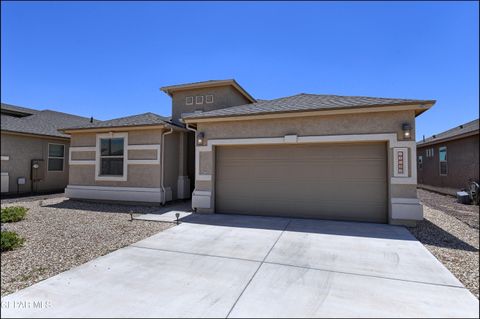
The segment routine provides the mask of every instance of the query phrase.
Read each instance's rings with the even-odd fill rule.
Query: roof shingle
[[[89,122],[91,119],[74,115],[48,110],[44,110],[42,111],[37,111],[34,114],[24,117],[19,118],[1,114],[1,130],[4,131],[42,135],[58,137],[69,137],[69,135],[59,132],[58,129],[64,126],[73,125],[81,125]]]
[[[64,126],[61,130],[86,129],[104,128],[119,127],[142,126],[155,125],[167,123],[172,124],[169,122],[169,118],[165,117],[150,112],[146,113],[130,116],[103,121],[97,121],[93,123],[83,123],[80,125],[68,126],[70,127]]]
[[[477,131],[478,133],[480,130],[479,123],[479,119],[474,120],[448,130],[432,136],[427,138],[424,140],[417,142],[417,146],[427,145],[439,142],[459,136],[473,132]]]
[[[309,94],[301,93],[301,94],[270,100],[259,100],[255,103],[231,107],[205,112],[191,113],[184,116],[185,119],[194,119],[220,117],[239,116],[265,114],[281,112],[292,112],[337,109],[374,106],[412,104],[416,103],[423,104],[433,103],[436,101],[430,100],[398,99],[394,98],[384,98],[353,96],[323,95]]]

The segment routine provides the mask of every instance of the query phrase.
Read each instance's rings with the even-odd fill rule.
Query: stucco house
[[[198,213],[225,213],[334,219],[410,225],[423,218],[423,212],[416,195],[417,177],[415,133],[415,118],[435,104],[434,100],[421,100],[309,94],[301,94],[270,100],[256,100],[234,80],[219,80],[169,86],[160,89],[172,97],[172,118],[167,118],[150,113],[65,128],[63,132],[71,135],[69,184],[66,189],[67,196],[73,198],[134,201],[161,203],[174,199],[192,198],[192,206]]]
[[[417,143],[417,160],[418,182],[419,187],[451,195],[456,195],[456,192],[467,187],[470,180],[479,182],[479,141],[480,137],[479,118],[422,140]]]
[[[90,119],[69,114],[48,110],[38,110],[2,103],[0,108],[1,120],[0,138],[1,142],[1,191],[2,195],[10,193],[22,193],[63,191],[68,182],[68,152],[70,137],[57,130],[66,125],[77,125],[88,123]]]

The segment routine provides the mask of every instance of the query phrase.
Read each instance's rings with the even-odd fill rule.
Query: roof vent
[[[465,126],[461,125],[459,127],[460,129],[464,129],[462,128]]]
[[[93,117],[90,118],[90,123],[93,123]]]
[[[436,138],[436,135],[433,135],[432,138]]]

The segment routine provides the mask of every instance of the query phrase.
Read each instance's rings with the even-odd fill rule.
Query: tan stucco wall
[[[222,87],[217,87],[180,91],[173,93],[172,100],[172,120],[178,121],[181,117],[181,113],[189,113],[197,111],[207,111],[250,103],[244,96],[231,86],[224,86]],[[205,95],[214,95],[214,103],[207,104],[205,101]],[[186,105],[186,96],[194,96],[194,105]],[[195,96],[203,96],[204,100],[203,104],[195,104]]]
[[[204,133],[206,140],[213,139],[276,137],[282,137],[286,135],[292,135],[305,136],[375,134],[390,133],[397,133],[397,140],[403,140],[402,123],[409,123],[412,127],[412,140],[415,140],[415,116],[414,111],[393,111],[391,112],[365,113],[342,115],[334,115],[276,119],[263,119],[243,121],[230,121],[220,122],[198,123],[197,130]],[[212,191],[211,204],[211,209],[199,209],[199,212],[211,212],[215,210],[215,175],[215,147],[212,152],[199,152],[199,168],[200,174],[212,174],[212,181],[195,181],[195,191]],[[416,184],[390,184],[388,191],[388,198],[416,198]],[[393,177],[392,153],[391,148],[388,152],[388,178]],[[409,175],[411,175],[411,170],[415,163],[409,162]]]
[[[39,137],[15,135],[1,132],[1,156],[9,156],[9,161],[1,161],[1,172],[9,172],[9,192],[17,192],[17,177],[26,177],[26,184],[20,186],[20,192],[31,192],[31,181],[30,177],[31,171],[31,159],[43,159],[45,166],[45,179],[35,183],[35,191],[42,192],[61,190],[64,189],[68,182],[68,159],[69,141],[62,139],[41,138]],[[65,148],[64,171],[48,171],[48,143],[64,144]]]
[[[398,139],[402,139],[402,123],[406,122],[412,124],[412,133],[415,137],[415,116],[413,111],[400,111],[397,112],[362,113],[345,115],[335,115],[293,118],[239,121],[233,121],[202,123],[198,123],[198,131],[205,132],[205,138],[238,138],[261,137],[279,137],[291,134],[296,134],[300,136],[317,135],[371,134],[376,133],[398,133]]]
[[[95,186],[132,187],[137,187],[156,188],[160,187],[160,165],[156,164],[128,164],[127,181],[95,181],[95,165],[70,165],[69,185]],[[165,180],[164,185],[172,189],[173,199],[176,199],[178,171],[178,132],[174,132],[173,134],[165,136]],[[128,131],[128,141],[129,145],[140,145],[161,144],[161,129],[143,130]],[[72,136],[72,146],[96,147],[96,133],[74,133]],[[130,150],[128,153],[129,159],[154,159],[156,156],[156,151],[152,150]],[[85,152],[86,155],[80,156],[81,152],[75,152],[75,159],[95,159],[95,152]]]

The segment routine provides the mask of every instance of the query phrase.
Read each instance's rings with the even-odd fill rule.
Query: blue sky
[[[431,99],[439,101],[433,108],[417,118],[417,140],[424,134],[428,136],[478,117],[479,99],[479,19],[477,2],[370,2],[362,3],[340,2],[205,2],[201,3],[159,2],[90,2],[38,3],[1,1],[1,102],[36,108],[47,108],[102,119],[106,119],[150,111],[163,115],[170,115],[170,98],[158,90],[160,86],[213,79],[234,78],[255,97],[264,99],[275,98],[304,92],[309,93]]]

